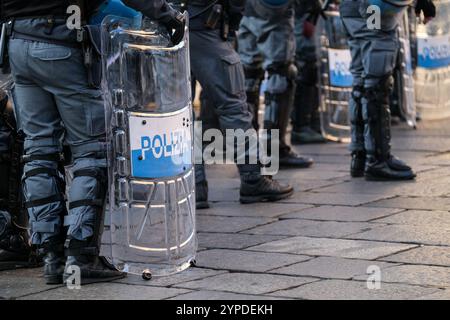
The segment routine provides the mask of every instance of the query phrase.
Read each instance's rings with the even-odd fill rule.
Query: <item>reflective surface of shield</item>
[[[328,19],[320,19],[316,31],[319,61],[320,105],[321,122],[323,134],[328,140],[343,142],[349,142],[350,138],[350,133],[348,105],[352,89],[352,84],[353,78],[349,70],[351,62],[351,56],[344,30],[338,11],[329,11],[325,13]]]
[[[441,119],[450,117],[450,0],[434,1],[437,8],[437,17],[426,25],[421,24],[417,24],[417,42],[415,45],[417,52],[417,68],[415,72],[416,85],[415,83],[417,109],[422,119]]]
[[[168,275],[186,269],[194,259],[197,245],[196,241],[193,154],[193,120],[192,116],[189,51],[187,26],[184,41],[173,47],[164,30],[156,24],[144,20],[142,29],[133,28],[133,20],[109,16],[102,22],[102,40],[104,80],[103,85],[105,96],[108,148],[109,205],[107,220],[110,224],[111,243],[109,256],[112,263],[118,269],[129,273],[156,276]]]

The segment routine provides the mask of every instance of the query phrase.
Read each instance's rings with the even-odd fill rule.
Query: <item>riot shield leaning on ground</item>
[[[110,16],[102,22],[103,89],[105,94],[108,152],[109,204],[106,222],[110,223],[110,261],[118,269],[128,273],[141,275],[145,278],[167,275],[184,270],[194,261],[197,246],[195,222],[195,211],[193,151],[193,114],[191,100],[190,65],[187,25],[184,39],[177,46],[172,46],[166,30],[154,22],[144,20],[140,28],[133,27],[133,20]]]
[[[391,98],[391,111],[393,115],[397,115],[411,127],[415,128],[416,124],[417,112],[416,112],[414,71],[412,57],[410,38],[410,26],[409,19],[415,19],[415,17],[410,17],[407,11],[403,17],[402,21],[397,30],[399,42],[399,51],[396,66],[394,70],[394,89]]]
[[[316,29],[316,47],[318,52],[319,70],[320,113],[321,117],[321,123],[323,134],[328,140],[343,142],[349,142],[350,133],[348,105],[352,89],[352,84],[353,78],[349,70],[351,62],[351,57],[342,22],[338,11],[329,11],[325,12],[327,19],[320,19]]]
[[[416,51],[417,59],[417,67],[415,71],[415,79],[416,101],[418,111],[421,118],[428,120],[450,118],[450,0],[438,0],[434,2],[437,8],[437,14],[435,19],[425,25],[421,24],[416,24],[416,20],[412,21],[413,27],[417,28],[416,37],[416,43],[413,42],[413,47]]]

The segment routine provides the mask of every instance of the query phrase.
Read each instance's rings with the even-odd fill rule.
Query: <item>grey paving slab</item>
[[[31,295],[21,298],[25,300],[159,300],[172,297],[189,292],[189,290],[168,288],[133,285],[129,285],[116,283],[105,283],[99,284],[82,286],[81,289],[70,289],[64,287],[38,294]]]
[[[202,280],[188,282],[186,283],[177,284],[176,287],[191,289],[205,290],[222,291],[247,294],[255,295],[256,294],[263,294],[302,285],[317,280],[312,278],[296,277],[266,274],[252,273],[229,273]]]
[[[266,295],[255,295],[239,294],[226,292],[214,291],[200,290],[177,296],[168,300],[198,300],[202,301],[207,300],[235,300],[239,301],[252,300],[284,300],[284,298],[268,296]],[[217,311],[220,312],[220,310]]]
[[[386,261],[399,262],[411,264],[418,264],[437,265],[449,267],[450,265],[450,247],[434,246],[421,246],[407,251],[385,257],[380,260]]]
[[[413,150],[426,151],[450,151],[450,142],[448,137],[422,137],[406,136],[408,137],[396,138],[392,140],[393,149],[398,150],[402,150],[409,151]]]
[[[432,286],[442,288],[446,288],[450,287],[450,268],[448,267],[429,266],[417,265],[402,265],[396,266],[381,271],[381,282],[413,284],[424,286]],[[354,279],[367,280],[367,275],[366,277],[359,276]]]
[[[390,195],[366,194],[342,194],[319,192],[321,193],[313,192],[296,192],[293,196],[289,198],[281,201],[284,203],[298,203],[320,205],[338,205],[357,206],[361,205],[366,204],[390,197]]]
[[[400,208],[408,209],[427,210],[447,210],[450,206],[450,198],[436,197],[397,197],[390,199],[386,199],[370,203],[366,206],[375,207]]]
[[[326,205],[324,206],[320,206],[307,209],[296,212],[285,214],[280,217],[282,219],[305,219],[331,221],[365,222],[371,220],[392,215],[392,214],[397,213],[402,211],[402,209],[384,208],[355,207],[343,206],[330,206]]]
[[[203,268],[196,268],[194,267],[173,275],[161,277],[154,277],[149,281],[143,280],[141,276],[133,275],[128,275],[126,278],[115,281],[115,283],[120,283],[133,285],[148,286],[159,286],[166,287],[171,286],[178,283],[202,279],[213,276],[221,274],[228,272],[224,270],[214,270]]]
[[[435,196],[443,196],[448,194],[448,184],[450,183],[450,179],[448,178],[438,180],[424,181],[391,182],[387,184],[384,182],[378,182],[366,181],[362,179],[355,181],[351,181],[326,187],[315,189],[315,192],[335,193],[344,194],[352,194],[354,193],[365,194],[384,195],[388,197],[401,196],[414,196],[418,197]]]
[[[443,290],[438,290],[437,292],[430,294],[426,295],[416,298],[416,300],[450,300],[450,290],[446,289],[441,289]]]
[[[61,286],[52,286],[46,285],[42,273],[43,273],[42,268],[36,268],[34,269],[21,269],[13,271],[4,271],[0,272],[0,299],[15,299],[19,297],[36,293],[43,294],[43,292],[54,289]]]
[[[349,236],[347,238],[356,239],[373,240],[382,241],[399,242],[434,245],[450,245],[450,229],[446,228],[443,226],[432,224],[434,225],[422,225],[418,226],[414,225],[395,225],[379,226],[367,231]]]
[[[237,271],[258,272],[263,272],[302,261],[306,261],[312,258],[306,256],[275,253],[253,252],[248,252],[241,250],[232,250],[214,249],[200,252],[197,256],[196,260],[199,267]]]
[[[228,232],[228,233],[241,231],[261,225],[263,225],[274,221],[276,220],[268,218],[252,217],[235,217],[215,216],[197,215],[197,230],[200,232]]]
[[[227,189],[225,193],[224,191],[226,190],[220,189],[210,189],[208,195],[208,200],[211,202],[234,202],[238,203],[239,201],[239,189]]]
[[[379,258],[415,247],[417,245],[372,241],[354,240],[332,239],[324,238],[294,237],[275,241],[249,248],[249,250],[268,252],[290,253],[317,256],[330,256],[348,258],[366,259],[370,260]]]
[[[361,232],[364,230],[369,230],[375,225],[363,222],[346,222],[324,221],[318,221],[295,219],[285,219],[280,221],[275,222],[262,226],[247,230],[243,233],[254,234],[279,235],[304,236],[329,237],[336,238]]]
[[[334,155],[320,154],[316,154],[318,155],[314,155],[314,160],[316,164],[324,163],[327,164],[349,165],[350,161],[351,160],[350,155]]]
[[[424,172],[417,177],[416,176],[416,180],[421,182],[430,181],[448,178],[450,174],[450,171],[448,167],[438,167],[437,169],[431,170]]]
[[[417,286],[398,284],[392,284],[382,283],[380,289],[369,290],[365,281],[333,280],[323,280],[318,282],[312,283],[296,288],[276,292],[271,295],[314,300],[320,299],[329,300],[370,300],[413,299],[438,292],[437,288],[426,288]]]
[[[333,180],[345,177],[349,177],[349,173],[341,171],[333,170],[325,170],[321,169],[319,164],[317,168],[313,167],[305,169],[300,170],[296,169],[288,169],[282,170],[277,174],[277,178],[285,179],[289,179],[293,181],[298,180]]]
[[[281,183],[288,184],[293,187],[295,192],[303,192],[307,191],[320,190],[326,187],[336,185],[344,182],[347,180],[344,178],[338,178],[330,180],[310,180],[312,179],[307,180],[302,178],[298,179],[285,178],[281,179],[276,177]]]
[[[206,248],[237,249],[241,249],[272,241],[282,239],[287,237],[285,236],[259,235],[255,235],[231,233],[199,233],[198,236],[199,246]]]
[[[266,218],[276,217],[283,214],[300,210],[312,207],[311,205],[299,204],[273,203],[259,203],[248,205],[243,205],[239,203],[225,202],[220,203],[212,203],[210,209],[200,210],[197,211],[198,216],[204,216],[202,215],[213,216],[247,217],[268,217]]]
[[[425,159],[423,161],[428,164],[435,165],[441,165],[450,166],[450,152],[445,152],[447,153],[441,153],[441,154],[428,157]]]
[[[395,266],[398,264],[366,260],[347,259],[332,257],[318,257],[308,261],[297,263],[289,266],[271,270],[272,273],[288,275],[307,276],[331,279],[347,279],[349,280],[356,276],[367,274],[368,267],[375,265],[382,270],[389,267]]]
[[[377,220],[377,222],[384,223],[393,224],[416,225],[435,226],[439,228],[446,225],[446,228],[450,228],[450,211],[439,211],[413,210],[409,210]]]

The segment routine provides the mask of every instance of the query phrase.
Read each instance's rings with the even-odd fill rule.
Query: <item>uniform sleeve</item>
[[[175,16],[176,12],[165,0],[122,0],[126,5],[136,10],[142,12],[146,16],[150,18],[155,20],[166,21],[170,19],[171,17]]]

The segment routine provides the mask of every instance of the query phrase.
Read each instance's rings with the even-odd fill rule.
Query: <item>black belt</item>
[[[73,41],[68,41],[53,39],[36,36],[25,34],[19,32],[13,31],[11,37],[13,39],[18,39],[32,41],[48,43],[67,47],[76,48],[80,48],[81,50],[81,45],[79,42]]]

